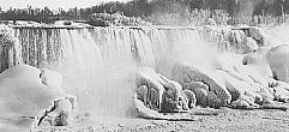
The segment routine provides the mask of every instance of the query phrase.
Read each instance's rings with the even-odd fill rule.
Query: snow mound
[[[26,65],[16,65],[16,66],[8,69],[0,74],[0,114],[1,112],[0,120],[0,124],[6,124],[4,125],[0,125],[0,130],[10,131],[15,131],[21,128],[28,128],[30,127],[34,117],[46,108],[48,108],[51,103],[54,99],[66,96],[58,87],[54,88],[48,86],[53,86],[52,83],[48,85],[43,84],[41,80],[40,75],[41,71],[37,68]],[[10,127],[14,129],[6,128],[10,126]]]

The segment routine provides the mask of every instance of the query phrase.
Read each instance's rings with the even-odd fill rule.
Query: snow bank
[[[55,88],[47,86],[41,83],[40,75],[41,71],[39,69],[26,65],[17,65],[9,69],[0,74],[0,124],[6,124],[4,125],[0,125],[0,130],[6,131],[10,130],[15,131],[20,128],[26,129],[30,127],[33,120],[31,119],[35,116],[41,111],[49,107],[54,99],[65,96],[65,95],[59,88]],[[14,130],[6,128],[10,126]]]

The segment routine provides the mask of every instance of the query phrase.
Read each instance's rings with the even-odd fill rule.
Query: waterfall
[[[89,111],[97,115],[125,116],[132,105],[133,90],[135,89],[134,74],[138,67],[143,66],[147,66],[152,67],[166,76],[170,77],[170,69],[175,62],[180,61],[187,61],[202,66],[209,66],[220,48],[220,44],[224,35],[219,32],[212,34],[212,32],[205,32],[202,30],[186,28],[151,28],[147,29],[141,28],[124,28],[119,27],[103,28],[102,27],[90,29],[82,28],[78,29],[42,28],[15,28],[14,33],[19,42],[21,48],[14,48],[15,52],[21,55],[17,60],[14,59],[12,63],[19,62],[31,65],[37,67],[45,67],[60,72],[64,78],[63,88],[66,92],[78,96],[80,109],[84,111]]]

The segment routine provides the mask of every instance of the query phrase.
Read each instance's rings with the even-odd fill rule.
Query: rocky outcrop
[[[167,113],[172,112],[178,112],[183,110],[187,110],[187,100],[184,96],[184,94],[182,91],[182,86],[176,82],[168,79],[165,77],[157,73],[152,69],[147,67],[141,67],[137,73],[137,80],[136,78],[137,87],[136,92],[137,90],[137,98],[143,101],[148,108],[154,109],[158,111]]]
[[[275,101],[284,102],[286,103],[289,102],[289,84],[285,82],[281,81],[279,81],[272,79],[269,83],[269,87],[271,88],[272,92],[271,92],[273,95]]]
[[[136,77],[137,91],[140,91],[140,89],[145,87],[148,90],[144,90],[147,91],[146,96],[147,94],[146,98],[143,99],[147,101],[143,101],[149,103],[144,105],[149,105],[150,108],[155,109],[159,109],[161,108],[162,96],[165,90],[162,84],[164,84],[163,80],[160,77],[153,69],[147,67],[143,67],[142,69],[141,67],[137,73]]]
[[[61,99],[65,98],[65,100],[70,100],[71,95],[68,95],[58,88],[50,87],[42,83],[39,76],[41,72],[40,70],[34,67],[26,65],[17,65],[6,70],[0,74],[0,111],[2,115],[0,119],[9,119],[1,123],[13,124],[15,128],[26,128],[26,130],[36,121],[34,117],[40,117],[39,112],[43,111],[46,108],[50,116],[54,115],[54,121],[58,120],[63,117],[61,113],[62,113],[66,116],[65,118],[70,118],[71,116],[69,110],[67,109],[69,105],[68,101],[64,101]],[[54,107],[50,107],[54,100]],[[23,124],[24,121],[25,126],[19,126],[19,124]],[[53,123],[50,125],[54,125],[58,123]],[[49,75],[47,79],[50,79]],[[60,119],[65,120],[67,119]]]
[[[137,113],[139,117],[147,119],[160,120],[178,121],[194,121],[199,119],[193,115],[189,113],[181,113],[173,114],[175,113],[167,114],[166,112],[166,114],[158,112],[147,107],[146,107],[142,101],[138,99],[137,95],[135,95],[134,98],[134,105],[136,108]]]
[[[248,67],[254,68],[253,70],[261,75],[264,79],[258,82],[265,82],[265,85],[269,85],[269,92],[270,90],[274,99],[274,100],[283,102],[287,100],[288,98],[288,79],[287,70],[289,65],[288,64],[288,56],[289,50],[288,45],[279,45],[281,46],[274,47],[270,49],[269,47],[264,47],[260,48],[254,52],[249,54],[244,57],[243,62],[244,64],[248,65]]]
[[[262,86],[254,83],[250,83],[247,81],[239,79],[233,76],[232,76],[226,72],[222,71],[219,71],[219,75],[220,73],[225,81],[226,87],[230,93],[232,97],[232,102],[229,104],[234,108],[247,108],[256,107],[263,102],[263,98],[264,98],[271,95],[269,94],[261,94],[262,90],[264,90]],[[234,74],[237,75],[239,74]]]
[[[229,92],[222,81],[218,79],[218,75],[213,72],[208,72],[199,68],[194,67],[188,64],[176,64],[173,69],[172,71],[173,79],[177,81],[185,87],[189,89],[194,89],[191,91],[194,91],[196,95],[197,100],[197,104],[199,103],[206,107],[206,105],[211,106],[216,105],[215,107],[217,108],[223,106],[225,106],[230,103],[232,98]],[[212,97],[215,95],[216,99],[208,99]]]
[[[192,86],[201,86],[203,90],[208,90],[208,86],[202,86],[205,84],[199,83],[188,85],[184,90],[181,85],[174,81],[170,80],[163,76],[152,71],[152,69],[145,68],[140,71],[142,76],[138,76],[137,83],[139,85],[136,90],[134,97],[134,105],[136,109],[138,116],[142,118],[149,119],[158,120],[181,121],[194,121],[199,119],[193,115],[218,115],[218,112],[214,111],[207,111],[196,109],[195,108],[198,100],[200,105],[201,104],[198,98],[200,94],[196,94],[193,90],[194,90]],[[162,85],[163,91],[161,98],[161,109],[155,109],[151,107],[147,104],[153,103],[152,96],[156,98],[160,97],[160,92],[156,92],[156,88],[151,87],[153,86]],[[215,105],[219,105],[220,101],[214,93],[209,92],[206,97],[212,104],[208,105],[211,107],[219,107]],[[161,81],[163,84],[144,85],[146,84],[155,83],[160,83]],[[159,81],[151,82],[153,78],[158,80]],[[151,93],[154,91],[154,94]],[[159,80],[161,78],[162,81]]]
[[[76,101],[76,97],[70,96],[72,97],[66,97],[60,98],[53,100],[52,104],[46,109],[45,109],[43,113],[36,117],[35,123],[35,127],[52,126],[65,126],[69,125],[72,121],[72,116],[73,112],[75,109]]]
[[[216,69],[206,69],[188,64],[180,63],[176,63],[172,69],[171,76],[174,81],[168,79],[162,75],[155,73],[152,69],[140,70],[142,71],[137,82],[138,86],[136,100],[137,110],[141,116],[140,117],[152,119],[176,120],[176,117],[181,116],[174,114],[173,118],[167,116],[161,113],[175,113],[190,112],[195,109],[196,106],[216,108],[227,107],[238,109],[270,109],[287,110],[288,108],[275,102],[275,101],[284,102],[289,102],[289,85],[285,82],[276,80],[272,78],[271,70],[266,57],[268,49],[257,49],[256,51],[245,56],[243,60],[232,64],[224,64],[220,62],[216,65]],[[160,110],[154,109],[146,105],[153,99],[158,99],[160,106]],[[177,118],[178,120],[184,118]]]
[[[284,102],[288,100],[288,84],[281,81],[274,80],[270,74],[270,70],[267,71],[269,66],[264,65],[266,61],[262,60],[256,56],[254,57],[248,60],[247,65],[223,66],[220,67],[215,70],[211,70],[210,73],[205,70],[198,68],[185,64],[177,64],[173,71],[173,78],[182,84],[184,88],[191,91],[195,94],[196,100],[196,105],[199,105],[203,107],[207,107],[218,108],[223,106],[227,106],[233,108],[248,108],[246,109],[255,108],[265,108],[284,109],[274,105],[274,101],[279,101]],[[270,107],[263,107],[266,105],[270,105]],[[262,67],[262,65],[264,69],[258,69]]]

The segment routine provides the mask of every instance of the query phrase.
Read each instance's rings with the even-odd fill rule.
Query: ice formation
[[[13,41],[1,41],[1,46],[5,46],[1,50],[1,71],[18,64],[27,64],[44,70],[35,70],[31,77],[42,87],[53,87],[58,92],[77,96],[80,111],[88,111],[95,117],[104,116],[131,116],[128,111],[135,107],[143,116],[148,118],[150,114],[145,112],[151,112],[154,118],[172,120],[184,118],[163,116],[161,112],[182,112],[192,110],[197,106],[218,108],[222,107],[241,108],[284,108],[274,105],[274,101],[288,102],[287,63],[282,63],[281,69],[277,58],[288,58],[288,48],[284,45],[277,47],[269,41],[267,36],[269,31],[265,33],[261,28],[253,27],[220,27],[208,26],[192,28],[168,27],[104,27],[84,28],[40,26],[23,27],[1,27],[1,31],[13,38]],[[0,79],[11,82],[7,77],[15,75],[2,72]],[[54,78],[46,78],[42,75],[55,76]],[[20,70],[16,77],[21,77]]]

